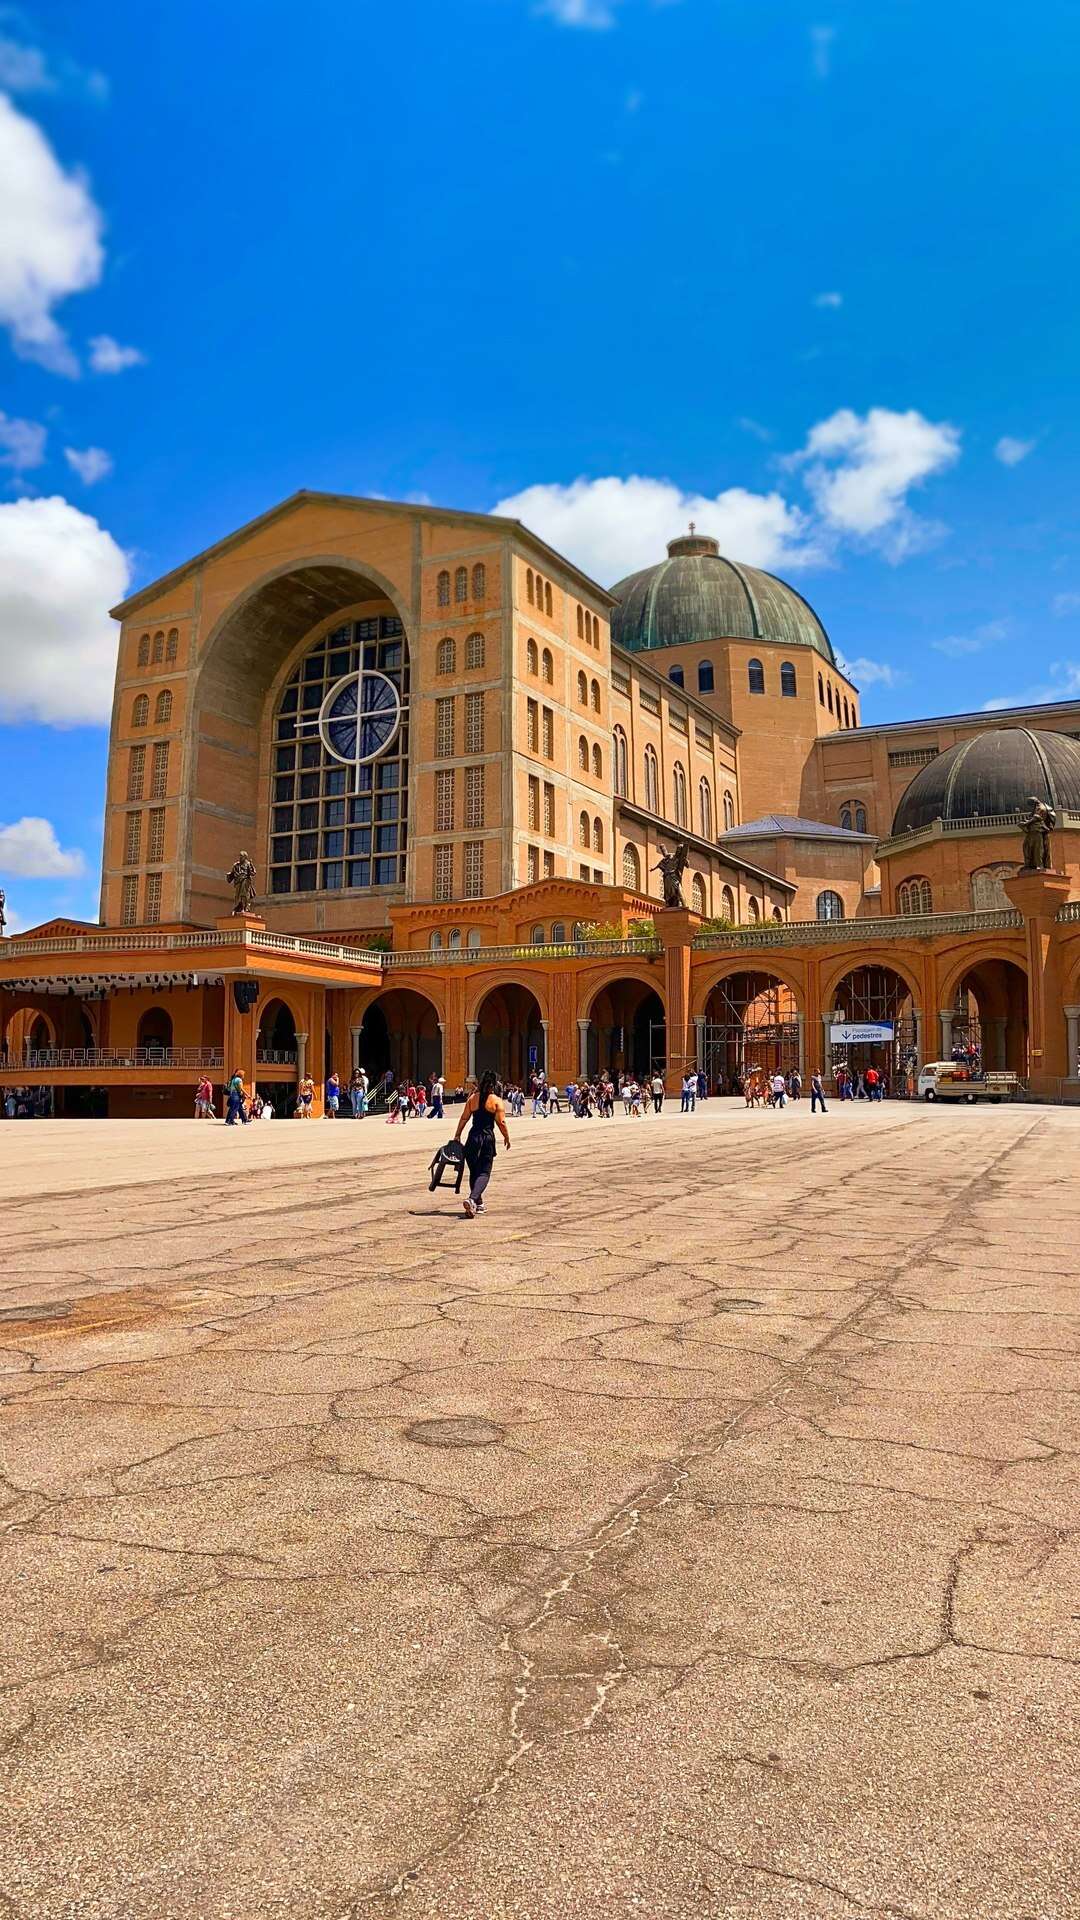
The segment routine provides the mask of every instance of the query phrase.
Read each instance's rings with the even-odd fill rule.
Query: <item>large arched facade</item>
[[[626,974],[605,980],[591,994],[579,1027],[579,1071],[591,1076],[601,1069],[616,1075],[623,1071],[642,1079],[665,1069],[668,1049],[665,1006],[656,984],[648,977]]]
[[[700,1060],[711,1088],[720,1093],[739,1093],[747,1075],[755,1072],[767,1074],[789,1073],[802,1067],[801,1011],[796,994],[789,982],[765,968],[732,968],[712,983],[704,1002],[699,1044]]]
[[[471,1041],[472,1071],[478,1079],[487,1071],[495,1072],[503,1081],[525,1087],[533,1071],[546,1070],[546,1033],[541,1002],[532,988],[517,981],[506,980],[490,987],[477,1002],[468,1027]]]
[[[358,1039],[358,1063],[367,1073],[374,1088],[389,1075],[394,1083],[420,1084],[442,1071],[442,1034],[437,1006],[427,995],[414,988],[392,987],[371,998],[363,1012]]]
[[[953,970],[944,983],[939,1014],[941,1059],[963,1059],[976,1071],[1013,1071],[1023,1080],[1029,1072],[1029,1015],[1027,970],[1012,956],[990,952]]]
[[[829,1021],[827,1068],[834,1074],[843,1067],[857,1080],[869,1067],[877,1070],[887,1094],[905,1097],[916,1091],[920,1048],[915,982],[896,966],[870,962],[848,969],[832,986],[826,1011]]]

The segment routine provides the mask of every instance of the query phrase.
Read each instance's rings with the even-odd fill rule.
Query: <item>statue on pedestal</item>
[[[255,880],[256,870],[247,852],[242,850],[239,856],[226,876],[227,881],[234,889],[234,903],[231,911],[235,915],[252,913],[255,902]]]
[[[677,842],[673,851],[665,851],[653,870],[661,873],[664,893],[664,905],[668,908],[686,908],[682,891],[681,882],[689,860],[689,848],[684,838]]]
[[[6,922],[6,891],[0,888],[0,938],[4,937]]]
[[[1031,796],[1029,802],[1031,813],[1021,823],[1023,835],[1023,871],[1046,871],[1051,869],[1051,830],[1056,826],[1056,811],[1035,796]]]

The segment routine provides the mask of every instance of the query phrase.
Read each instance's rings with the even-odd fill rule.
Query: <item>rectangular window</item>
[[[527,743],[529,751],[536,753],[539,749],[539,711],[537,702],[530,699],[527,703]]]
[[[141,813],[133,812],[127,814],[124,847],[123,864],[130,866],[139,864],[141,841]]]
[[[440,902],[453,899],[453,849],[451,845],[436,845],[434,849],[434,898]]]
[[[164,859],[165,829],[165,809],[152,809],[149,814],[147,860],[155,863]]]
[[[144,897],[144,922],[148,924],[159,922],[161,915],[162,883],[162,873],[151,873],[146,875]]]
[[[474,766],[466,769],[465,783],[464,824],[467,831],[484,827],[484,766]]]
[[[553,710],[546,705],[543,709],[543,756],[549,760],[554,758],[554,721]]]
[[[470,693],[465,696],[465,753],[480,753],[484,751],[484,695],[480,693]]]
[[[555,791],[552,784],[544,783],[544,823],[543,830],[546,837],[555,838]]]
[[[484,843],[480,841],[466,843],[464,851],[464,895],[468,898],[481,898],[484,890]]]
[[[554,852],[550,850],[545,850],[543,854],[543,870],[545,878],[553,878],[555,871],[555,859]]]
[[[137,921],[137,897],[138,881],[136,875],[128,875],[123,878],[121,894],[121,924],[126,927],[135,925]]]
[[[539,801],[540,785],[538,778],[530,777],[528,783],[528,826],[531,831],[539,831],[539,826],[540,805]]]
[[[450,770],[437,772],[435,782],[435,831],[442,833],[453,831],[454,825],[454,774]]]
[[[145,769],[146,751],[145,746],[140,745],[130,748],[128,768],[127,799],[132,800],[142,799],[144,794]]]
[[[167,789],[168,769],[170,746],[168,742],[159,742],[154,745],[153,752],[150,794],[151,798],[161,798],[165,796]]]
[[[435,751],[437,757],[445,758],[454,755],[454,701],[452,697],[438,698],[436,704]]]
[[[530,845],[527,850],[527,882],[536,882],[539,877],[539,848]]]
[[[590,871],[588,865],[579,865],[579,877],[581,880],[588,881],[590,876]]]

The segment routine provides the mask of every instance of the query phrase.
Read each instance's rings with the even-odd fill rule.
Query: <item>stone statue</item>
[[[1032,812],[1021,823],[1023,834],[1023,869],[1045,871],[1051,868],[1051,831],[1056,825],[1056,811],[1032,795],[1028,801]]]
[[[0,888],[0,937],[3,937],[6,925],[6,892]]]
[[[682,878],[689,860],[689,850],[685,840],[679,840],[672,852],[665,851],[653,870],[661,873],[664,893],[664,905],[668,908],[686,908],[681,885]]]
[[[231,912],[235,915],[253,912],[255,900],[255,880],[256,870],[247,852],[242,850],[238,858],[226,876],[228,883],[232,885],[234,892],[234,902]]]

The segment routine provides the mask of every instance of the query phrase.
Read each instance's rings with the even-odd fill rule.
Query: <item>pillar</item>
[[[1066,1061],[1066,1078],[1072,1082],[1080,1079],[1080,1014],[1080,1005],[1066,1005],[1063,1010],[1065,1015],[1067,1028]],[[1002,1028],[1002,1046],[1004,1046],[1004,1034],[1005,1022],[1003,1018],[1000,1023]]]
[[[806,1079],[805,1034],[804,1015],[800,1012],[796,1012],[797,1034],[797,1066],[801,1078]]]
[[[309,1034],[305,1031],[296,1033],[297,1053],[297,1074],[298,1082],[305,1078],[307,1070],[307,1047]]]
[[[445,1075],[445,1029],[446,1023],[438,1019],[437,1026],[439,1037],[439,1063],[438,1070],[440,1075]]]
[[[941,1053],[940,1058],[944,1061],[952,1060],[953,1048],[953,1024],[955,1008],[941,1008],[939,1012],[941,1039]]]
[[[540,1023],[542,1034],[542,1058],[537,1065],[547,1075],[548,1057],[548,1031],[549,1023],[548,1019],[542,1017]]]
[[[476,1076],[476,1037],[479,1027],[479,1022],[471,1021],[466,1023],[467,1046],[466,1051],[466,1070],[468,1078],[475,1080]]]
[[[588,1040],[590,1024],[589,1018],[578,1018],[577,1022],[578,1032],[578,1078],[587,1078],[588,1072]]]
[[[703,1013],[693,1016],[693,1022],[695,1030],[695,1058],[698,1074],[704,1073],[706,1068],[705,1049],[705,1032],[706,1018]]]
[[[354,1025],[349,1028],[351,1044],[351,1071],[355,1072],[361,1067],[361,1044],[362,1026]]]
[[[923,1012],[921,1008],[913,1007],[913,1016],[915,1032],[915,1042],[916,1062],[915,1066],[916,1082],[924,1064]]]
[[[237,1069],[243,1074],[246,1086],[250,1089],[255,1085],[256,1073],[257,1017],[255,1008],[242,1015],[236,1007],[232,978],[225,978],[224,990],[223,1078],[226,1083]]]
[[[684,1074],[694,1063],[689,1047],[690,972],[693,936],[700,924],[700,917],[684,908],[662,908],[655,911],[654,924],[664,952],[666,1010],[667,1056],[665,1079],[667,1092],[679,1093]]]
[[[1005,1070],[1007,1063],[1007,1038],[1008,1015],[991,1016],[984,1024],[990,1036],[990,1046],[984,1049],[984,1066],[994,1070]],[[1076,1072],[1077,1047],[1075,1037],[1071,1037],[1068,1058],[1072,1065],[1072,1073]],[[1080,1009],[1075,1010],[1080,1014]]]
[[[832,1055],[831,1026],[838,1017],[836,1010],[822,1011],[821,1017],[822,1029],[822,1073],[827,1076],[832,1074]]]
[[[1029,1050],[1027,1078],[1029,1089],[1038,1096],[1053,1097],[1060,1092],[1060,1084],[1068,1075],[1066,1027],[1061,1018],[1062,1002],[1059,937],[1055,919],[1058,911],[1068,898],[1072,885],[1065,873],[1023,869],[1003,882],[1012,906],[1023,915],[1027,963]]]

